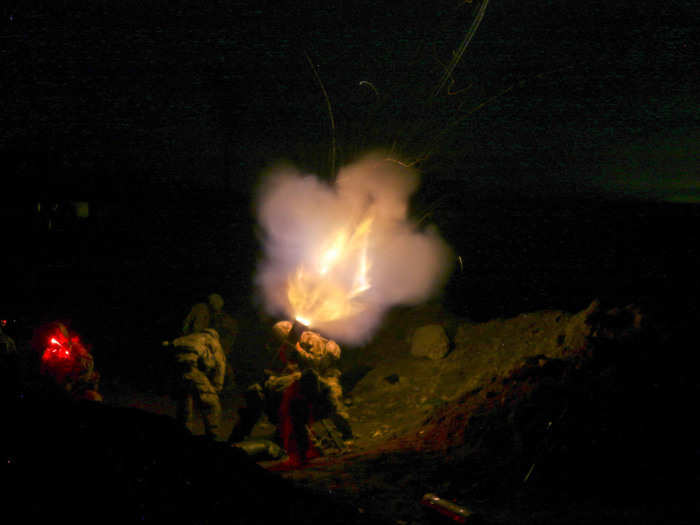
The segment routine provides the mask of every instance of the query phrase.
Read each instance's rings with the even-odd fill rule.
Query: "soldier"
[[[342,388],[339,381],[342,372],[336,367],[342,353],[339,347],[334,341],[323,338],[320,334],[309,330],[303,331],[291,357],[291,367],[298,368],[301,372],[300,380],[303,394],[308,398],[313,400],[315,419],[330,419],[341,433],[343,439],[352,439],[352,433],[349,421],[349,417],[342,399]],[[288,335],[291,325],[289,321],[278,322],[278,329]]]
[[[353,438],[348,415],[342,401],[342,389],[339,382],[340,374],[337,365],[340,355],[340,348],[334,341],[323,338],[317,333],[307,330],[302,333],[299,340],[294,346],[283,343],[280,352],[281,370],[267,371],[269,375],[263,386],[253,385],[246,394],[246,407],[239,412],[239,420],[228,440],[233,443],[240,441],[248,435],[263,412],[267,414],[269,420],[277,426],[277,436],[293,461],[301,462],[316,453],[311,443],[308,426],[315,420],[331,419],[345,441]],[[281,321],[274,326],[273,331],[278,340],[285,341],[293,324],[288,321]]]
[[[183,322],[182,333],[184,335],[202,331],[206,328],[210,328],[213,309],[209,303],[199,302],[193,306]]]
[[[226,358],[227,366],[227,371],[225,379],[227,387],[232,386],[234,381],[233,372],[233,368],[231,365],[231,354],[238,330],[238,325],[236,321],[230,314],[223,310],[224,300],[219,294],[213,293],[208,296],[207,303],[198,303],[194,305],[183,322],[182,334],[186,335],[197,332],[201,332],[206,328],[214,328],[219,334],[221,347]]]
[[[4,394],[12,394],[18,385],[19,381],[18,375],[19,371],[17,350],[14,340],[3,332],[3,327],[7,322],[0,322],[0,393]]]
[[[16,346],[14,340],[3,332],[3,328],[7,323],[7,321],[2,321],[0,324],[0,356],[12,356],[16,354]]]
[[[53,322],[37,330],[33,342],[33,346],[40,354],[39,372],[41,376],[48,379],[75,400],[103,401],[102,397],[98,390],[100,375],[95,368],[93,358],[87,346],[83,345],[78,334],[69,331],[65,324],[58,322]]]
[[[206,436],[218,440],[221,415],[219,395],[223,387],[226,368],[225,357],[220,342],[218,332],[210,327],[201,331],[180,337],[171,342],[166,341],[162,344],[173,349],[177,377],[174,379],[177,383],[173,395],[177,402],[177,420],[186,427],[190,424],[195,404],[202,415]]]

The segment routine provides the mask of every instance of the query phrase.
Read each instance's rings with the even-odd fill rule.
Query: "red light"
[[[42,357],[43,361],[58,359],[70,359],[72,352],[72,346],[69,340],[66,339],[64,335],[60,333],[56,333],[55,335],[49,337],[47,346]]]

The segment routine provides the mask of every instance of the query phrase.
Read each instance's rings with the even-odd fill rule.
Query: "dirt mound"
[[[353,388],[351,415],[360,434],[355,453],[287,476],[313,488],[330,487],[356,505],[408,523],[421,521],[420,496],[431,491],[465,504],[495,523],[596,523],[626,519],[632,522],[688,522],[699,515],[693,489],[698,483],[697,441],[700,436],[690,421],[697,395],[697,356],[691,349],[694,331],[686,319],[661,319],[637,306],[605,307],[596,301],[581,312],[542,311],[481,323],[458,323],[451,352],[439,361],[411,356],[405,338],[397,339],[390,358],[379,359]]]

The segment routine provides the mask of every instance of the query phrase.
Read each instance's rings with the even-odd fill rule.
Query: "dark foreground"
[[[339,523],[368,522],[355,509],[326,495],[313,494],[261,468],[239,450],[192,435],[178,427],[171,418],[133,409],[90,403],[79,404],[23,398],[8,403],[5,419],[2,474],[5,485],[3,512],[25,522],[65,519],[67,523],[124,523],[173,521],[179,523],[310,523],[314,522]]]

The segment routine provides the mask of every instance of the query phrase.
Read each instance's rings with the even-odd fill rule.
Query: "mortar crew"
[[[287,451],[292,461],[300,462],[316,453],[311,443],[308,428],[314,419],[330,419],[338,429],[344,439],[352,439],[352,433],[347,412],[342,402],[342,389],[339,382],[340,372],[336,366],[340,356],[340,349],[337,344],[311,331],[304,331],[295,347],[284,343],[293,325],[288,321],[280,321],[272,328],[276,338],[283,343],[279,351],[279,362],[282,366],[276,370],[265,370],[269,375],[263,386],[253,385],[246,393],[246,405],[239,413],[239,419],[228,441],[233,443],[243,440],[250,432],[264,411],[272,423],[277,425],[278,439]]]
[[[299,404],[299,409],[303,410],[304,406],[308,407],[309,424],[311,420],[330,419],[339,431],[343,440],[350,440],[353,436],[348,414],[342,399],[343,395],[340,380],[341,373],[337,366],[342,352],[336,342],[325,338],[313,331],[305,330],[301,335],[292,352],[289,353],[290,366],[297,366],[301,374],[299,381],[299,392],[307,405]],[[287,334],[291,329],[291,322],[285,321],[278,324],[278,329]],[[298,427],[301,431],[301,422],[297,421]]]
[[[219,333],[220,343],[227,360],[227,372],[225,380],[227,384],[233,384],[233,368],[230,363],[230,357],[238,330],[238,323],[229,313],[223,310],[224,302],[223,298],[217,293],[213,293],[208,296],[206,303],[201,302],[194,305],[184,320],[182,330],[183,335],[202,331],[206,328],[213,328]]]
[[[219,435],[221,412],[219,394],[223,387],[226,368],[226,362],[217,331],[211,328],[206,328],[200,331],[177,338],[171,342],[165,341],[162,345],[172,347],[177,376],[175,379],[177,383],[173,393],[177,403],[177,420],[185,426],[189,426],[196,406],[201,414],[204,423],[206,436],[216,440]]]
[[[279,426],[283,447],[287,450],[291,463],[301,463],[320,454],[312,440],[309,428],[315,420],[330,419],[340,432],[343,440],[353,439],[348,415],[342,402],[342,389],[339,382],[340,372],[337,366],[341,353],[339,346],[334,341],[326,339],[315,332],[305,329],[294,346],[284,344],[282,349],[287,360],[287,369],[294,370],[293,376],[298,376],[298,380],[284,390],[279,412]],[[275,326],[276,331],[288,337],[293,325],[288,321],[282,321]]]
[[[93,357],[88,348],[82,342],[78,334],[69,330],[62,322],[52,322],[39,329],[35,334],[33,345],[40,353],[39,375],[51,380],[54,384],[67,393],[72,399],[83,400],[102,401],[103,399],[99,391],[99,385],[100,375],[95,368]]]

